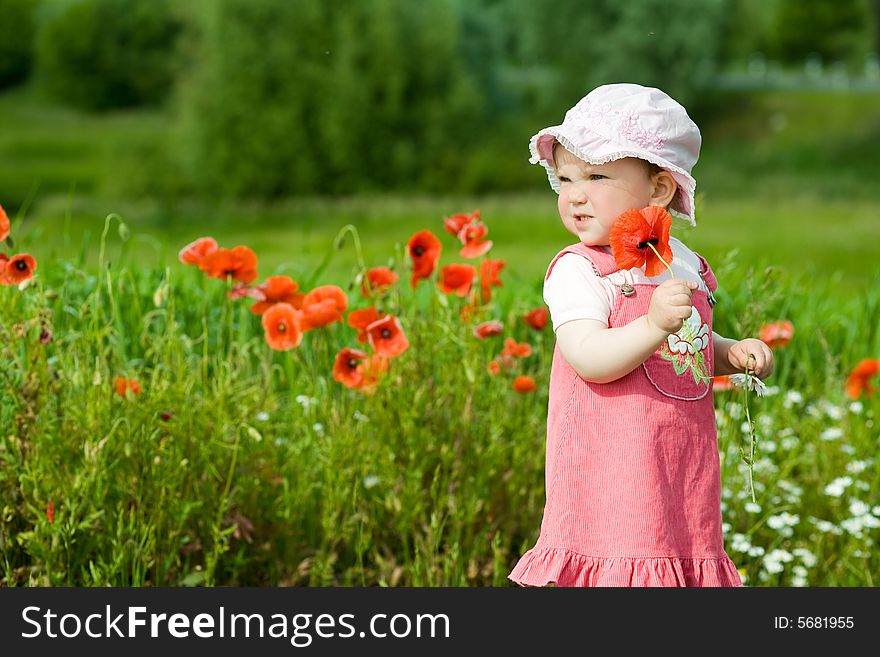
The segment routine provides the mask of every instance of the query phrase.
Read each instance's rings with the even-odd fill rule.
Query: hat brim
[[[557,142],[575,156],[591,164],[599,165],[627,157],[633,157],[646,160],[669,172],[677,183],[677,191],[668,209],[671,214],[689,222],[692,226],[696,225],[694,213],[694,201],[696,181],[688,172],[651,152],[619,144],[602,136],[586,127],[574,127],[558,125],[546,128],[540,131],[531,138],[529,146],[531,155],[530,164],[540,163],[545,169],[552,188],[558,195],[561,185],[553,169],[553,147]],[[583,148],[579,148],[576,144],[583,144]]]

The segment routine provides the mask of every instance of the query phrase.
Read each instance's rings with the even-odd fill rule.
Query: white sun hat
[[[646,160],[669,172],[679,186],[669,206],[670,213],[688,221],[695,226],[694,207],[695,180],[690,173],[699,156],[701,141],[700,130],[681,105],[659,89],[627,83],[598,86],[567,111],[562,124],[545,128],[530,139],[531,163],[539,163],[546,169],[551,188],[559,194],[560,184],[553,170],[553,146],[558,142],[575,156],[589,163],[597,165],[627,157],[634,157]]]

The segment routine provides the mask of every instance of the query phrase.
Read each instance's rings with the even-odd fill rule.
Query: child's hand
[[[774,358],[772,350],[762,341],[754,338],[747,338],[732,345],[728,351],[727,355],[730,365],[738,371],[745,372],[748,367],[753,369],[756,376],[763,379],[769,376],[774,368]],[[750,355],[754,356],[750,363]]]
[[[647,317],[650,324],[668,334],[678,331],[682,326],[685,320],[692,315],[692,303],[691,298],[693,291],[699,286],[696,282],[677,279],[669,279],[656,287],[652,295]]]

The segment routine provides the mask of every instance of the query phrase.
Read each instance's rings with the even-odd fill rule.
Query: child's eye
[[[591,174],[590,176],[590,180],[597,180],[604,179],[607,177],[606,176],[599,174]]]
[[[566,177],[562,176],[560,176],[559,179],[560,182],[570,182],[570,179]]]

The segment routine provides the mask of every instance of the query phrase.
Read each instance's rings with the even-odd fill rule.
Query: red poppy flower
[[[399,320],[392,315],[386,315],[385,317],[369,325],[366,330],[369,343],[376,353],[386,358],[391,358],[402,354],[409,346],[409,342],[401,327]]]
[[[515,378],[512,385],[513,390],[519,393],[529,393],[536,390],[536,384],[533,378],[525,375],[522,375]]]
[[[457,214],[447,218],[444,221],[444,226],[446,230],[454,236],[457,237],[464,226],[470,223],[479,221],[480,215],[480,210],[476,210],[470,214]]]
[[[384,295],[399,279],[398,274],[387,267],[375,267],[368,270],[361,290],[363,295],[368,298],[373,294],[380,296]]]
[[[54,522],[55,514],[55,510],[53,500],[49,498],[46,510],[46,515],[48,523],[51,524]]]
[[[367,359],[363,365],[363,369],[364,379],[359,389],[364,393],[370,395],[374,393],[376,385],[383,374],[387,371],[389,360],[378,354],[374,354]]]
[[[4,240],[9,236],[10,228],[10,221],[7,215],[2,206],[0,206],[0,243]]]
[[[196,264],[210,277],[225,280],[229,277],[242,283],[250,283],[258,277],[257,268],[257,258],[254,252],[248,247],[239,245],[231,249],[218,249],[203,256]]]
[[[31,278],[37,266],[36,260],[29,254],[16,254],[6,260],[3,271],[5,285],[16,285]]]
[[[476,275],[476,269],[472,265],[462,264],[450,264],[441,269],[439,284],[441,291],[447,294],[455,293],[458,297],[465,297],[471,289],[471,286]]]
[[[540,307],[531,311],[523,316],[525,323],[535,330],[543,330],[547,325],[549,317],[549,310],[545,307]]]
[[[480,283],[483,303],[488,303],[491,298],[491,287],[495,286],[499,287],[503,285],[499,277],[499,273],[506,265],[506,261],[485,259],[480,264]]]
[[[259,293],[262,300],[252,305],[250,310],[253,314],[261,315],[276,303],[288,303],[298,310],[302,307],[305,295],[296,291],[299,285],[287,276],[270,276],[261,284],[253,289]]]
[[[487,364],[487,370],[493,375],[498,375],[501,370],[501,365],[497,359],[494,359]]]
[[[659,275],[666,265],[648,245],[652,244],[665,262],[670,264],[673,256],[669,241],[669,236],[672,218],[665,209],[655,206],[650,206],[640,210],[628,210],[615,219],[610,231],[610,242],[616,263],[622,269],[631,269],[637,267],[644,267],[645,274],[650,277]]]
[[[733,389],[733,384],[730,379],[729,375],[720,375],[714,377],[713,382],[713,389],[717,391],[722,391],[729,390]]]
[[[344,348],[337,354],[333,368],[333,376],[335,380],[350,388],[358,388],[363,384],[364,376],[362,361],[366,360],[368,353],[359,350],[348,348]]]
[[[380,316],[374,305],[367,308],[351,311],[348,316],[347,321],[349,326],[358,330],[357,341],[364,343],[368,341],[366,333],[367,326],[380,319]]]
[[[532,349],[530,345],[526,343],[517,343],[513,338],[507,338],[504,342],[504,347],[502,353],[503,356],[513,356],[519,358],[525,358],[531,355]]]
[[[473,333],[479,339],[485,339],[492,336],[500,335],[503,331],[503,325],[500,321],[492,320],[480,324],[474,328]]]
[[[343,290],[337,286],[331,285],[325,285],[312,290],[303,297],[301,309],[302,313],[301,327],[303,331],[308,331],[318,327],[328,325],[337,321],[341,322],[343,314],[347,308],[348,304],[347,296]]]
[[[7,281],[6,276],[6,265],[9,261],[9,257],[2,253],[0,253],[0,285],[11,285],[11,283]]]
[[[115,379],[114,386],[114,390],[117,395],[126,398],[128,390],[134,395],[138,395],[141,393],[141,389],[138,383],[135,379],[130,379],[119,377]]]
[[[411,285],[414,290],[419,280],[429,278],[432,274],[438,262],[442,249],[442,245],[438,238],[429,230],[423,230],[413,235],[408,242],[408,251],[412,261],[413,267],[411,279]]]
[[[768,345],[771,349],[775,349],[783,347],[787,345],[793,337],[794,329],[792,322],[785,320],[781,320],[762,327],[760,333],[760,339]]]
[[[474,258],[482,256],[492,248],[493,242],[489,240],[484,242],[483,238],[488,234],[488,229],[484,223],[476,222],[465,224],[457,236],[464,246],[460,252],[461,257],[468,258]]]
[[[215,239],[211,237],[202,237],[185,246],[179,253],[179,261],[185,264],[193,265],[197,265],[205,256],[218,250],[218,245]]]
[[[858,399],[863,393],[867,396],[871,396],[876,392],[876,388],[870,383],[870,379],[877,375],[880,370],[880,360],[876,359],[864,359],[854,368],[848,377],[846,384],[846,389],[849,396],[853,399]]]
[[[302,335],[300,312],[291,305],[286,303],[276,303],[262,315],[262,323],[265,333],[265,338],[270,347],[275,350],[284,351],[297,347],[301,343]]]

